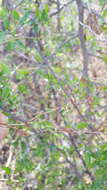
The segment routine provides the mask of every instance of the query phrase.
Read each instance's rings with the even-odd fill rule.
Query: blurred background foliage
[[[106,169],[107,165],[107,39],[107,4],[106,0],[39,0],[22,0],[18,1],[8,0],[1,0],[0,3],[0,109],[3,114],[8,117],[8,122],[5,127],[10,128],[7,136],[0,141],[0,189],[11,190],[99,190],[107,190],[107,173]]]

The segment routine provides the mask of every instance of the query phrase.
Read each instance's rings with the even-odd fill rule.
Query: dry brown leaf
[[[0,113],[0,123],[7,124],[8,119],[7,116],[6,116],[2,113]]]
[[[8,129],[6,125],[8,120],[8,118],[2,113],[0,113],[0,140],[4,139],[7,135],[8,133]]]
[[[96,14],[94,13],[89,13],[87,19],[86,24],[90,26],[92,30],[93,31],[97,34],[100,35],[102,31],[101,32],[101,28],[98,22],[98,18]]]
[[[0,190],[9,190],[8,185],[4,182],[0,182]]]
[[[16,134],[23,137],[24,136],[28,136],[29,134],[23,130],[22,129],[18,129],[17,131],[16,129]]]
[[[75,130],[68,128],[61,127],[60,130],[60,131],[65,132],[71,135],[76,135],[77,133]]]

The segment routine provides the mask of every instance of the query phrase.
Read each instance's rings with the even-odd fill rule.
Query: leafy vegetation
[[[106,45],[107,25],[106,21],[107,13],[107,4],[106,0],[74,0],[70,1],[56,0],[20,0],[16,1],[10,0],[2,0],[0,7],[0,152],[0,188],[4,190],[46,190],[107,190],[107,173],[106,169],[107,165],[107,64]]]

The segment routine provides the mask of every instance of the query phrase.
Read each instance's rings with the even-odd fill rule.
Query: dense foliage
[[[9,128],[9,133],[3,136],[0,142],[0,181],[1,189],[24,190],[107,190],[107,173],[106,169],[107,165],[107,52],[107,38],[107,4],[106,0],[25,0],[2,0],[0,7],[0,107],[1,113],[8,117],[8,123],[0,115],[0,134],[4,127]]]

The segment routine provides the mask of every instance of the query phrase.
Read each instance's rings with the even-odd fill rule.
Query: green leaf
[[[21,171],[31,171],[33,169],[33,165],[31,161],[29,159],[25,158],[24,160],[24,158],[18,161],[16,166],[16,170]]]
[[[48,21],[48,15],[46,11],[45,10],[44,8],[41,14],[41,21],[46,21],[44,22]]]
[[[25,23],[29,17],[30,13],[29,11],[26,11],[24,15],[24,16],[21,17],[19,23],[21,25],[25,24]]]
[[[100,103],[101,99],[101,98],[97,96],[93,96],[92,106],[93,105],[98,105]]]
[[[2,91],[2,97],[6,99],[10,96],[10,88],[5,86]]]
[[[47,14],[48,14],[49,10],[49,8],[48,4],[45,4],[45,8],[44,8]]]
[[[19,20],[20,16],[18,12],[19,11],[13,10],[12,12],[12,16],[15,21],[18,21]]]
[[[39,62],[41,63],[42,62],[42,58],[38,52],[36,52],[35,59]]]
[[[105,24],[101,26],[101,29],[105,32],[107,32],[107,24],[106,26]]]
[[[107,8],[105,9],[104,10],[102,14],[103,17],[106,17],[107,15]]]
[[[0,44],[2,44],[6,39],[6,32],[0,32]]]
[[[38,7],[36,7],[36,11],[35,14],[38,19],[40,18],[41,14],[41,13]]]
[[[36,9],[36,16],[39,22],[47,22],[49,20],[48,13],[48,7],[46,5],[45,8],[41,10],[37,8]]]
[[[90,154],[91,153],[87,152],[85,154],[85,160],[88,167],[90,167],[91,159]]]
[[[18,70],[17,69],[16,75],[16,79],[19,80],[24,79],[29,73],[28,69],[27,68],[23,68]]]
[[[62,72],[62,68],[60,66],[56,66],[55,65],[54,70],[56,73],[61,73]]]
[[[18,87],[19,91],[22,93],[26,94],[27,92],[27,86],[24,84],[19,84]]]
[[[89,127],[87,126],[89,125],[85,122],[81,122],[77,124],[77,128],[82,129]]]
[[[9,41],[6,46],[6,48],[8,51],[11,50],[9,51],[14,50],[15,46],[15,42],[13,41]]]
[[[22,152],[25,152],[26,150],[26,143],[25,142],[20,140],[20,144]]]
[[[106,0],[99,0],[100,5],[103,6],[106,2]]]
[[[11,174],[11,168],[3,166],[2,168],[6,173],[7,175]]]
[[[8,10],[6,8],[0,7],[0,17],[3,18],[6,16],[7,16],[8,12]]]
[[[10,21],[9,17],[5,16],[7,17],[4,17],[3,21],[3,25],[6,31],[7,30],[10,28]]]
[[[106,164],[107,162],[107,160],[106,160],[107,156],[107,149],[103,149],[103,150],[100,155],[100,158],[101,162],[102,160],[106,161]]]
[[[16,40],[14,41],[13,39],[7,43],[6,48],[7,50],[11,51],[15,49],[20,50],[25,49],[25,47],[24,43],[20,40]]]
[[[101,150],[107,150],[107,143],[104,144],[100,146]]]
[[[0,63],[0,72],[7,74],[11,73],[10,72],[10,69],[8,65],[4,63]]]
[[[106,64],[107,62],[107,54],[103,54],[103,60]]]
[[[25,49],[25,46],[23,42],[21,41],[23,40],[17,40],[13,43],[15,43],[15,45],[18,50]]]
[[[105,86],[103,87],[102,88],[106,93],[107,91],[107,86]]]

